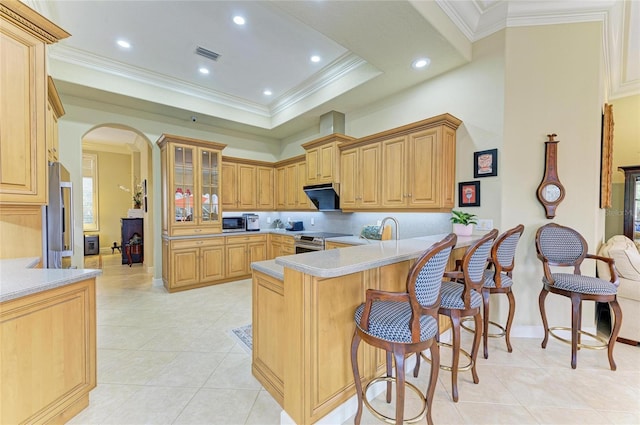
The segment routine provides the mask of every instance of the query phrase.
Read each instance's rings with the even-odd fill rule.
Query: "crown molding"
[[[110,60],[92,53],[62,45],[55,45],[50,49],[49,58],[81,68],[88,69],[110,75],[121,77],[147,85],[164,89],[191,96],[210,102],[254,114],[269,117],[268,107],[253,103],[204,87],[193,84],[152,71]]]
[[[601,22],[603,27],[602,38],[604,71],[606,82],[607,98],[623,97],[640,93],[640,80],[627,75],[628,52],[631,48],[631,20],[639,14],[640,5],[635,2],[616,0],[604,0],[580,2],[576,1],[515,1],[499,0],[494,2],[474,0],[466,1],[444,0],[436,0],[437,3],[452,21],[472,43],[507,27],[535,26],[589,22]]]
[[[347,52],[337,59],[325,67],[323,71],[306,80],[302,83],[282,95],[272,104],[271,111],[272,116],[276,115],[289,108],[325,87],[340,79],[346,75],[356,70],[360,67],[368,63],[364,60],[351,52]]]

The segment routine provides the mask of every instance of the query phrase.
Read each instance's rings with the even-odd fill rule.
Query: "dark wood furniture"
[[[444,273],[444,278],[449,280],[442,283],[440,308],[437,313],[450,317],[452,325],[452,344],[440,343],[438,345],[452,348],[452,362],[451,366],[441,364],[440,369],[451,371],[452,393],[452,398],[455,403],[459,400],[458,394],[457,377],[459,371],[471,370],[474,384],[480,383],[476,368],[476,359],[479,350],[481,335],[478,331],[474,335],[473,346],[470,354],[460,347],[461,336],[460,331],[462,318],[472,316],[475,324],[475,329],[481,329],[482,325],[481,309],[482,305],[482,298],[481,293],[484,282],[484,271],[487,267],[490,251],[494,241],[498,235],[498,230],[494,229],[483,237],[469,246],[461,260],[456,261],[456,271],[448,271]],[[418,376],[420,365],[420,355],[417,355],[414,373],[414,377]],[[469,359],[469,363],[463,366],[459,366],[461,352]],[[425,360],[430,360],[422,355]]]
[[[640,240],[640,165],[634,166],[626,166],[617,168],[625,173],[624,202],[624,218],[623,227],[624,235],[633,241]]]
[[[439,296],[444,271],[453,247],[457,239],[456,234],[451,234],[431,246],[416,262],[409,271],[406,281],[406,292],[394,292],[372,289],[366,290],[366,302],[357,307],[355,317],[356,323],[351,346],[351,360],[358,403],[358,409],[354,420],[355,424],[360,424],[363,410],[363,402],[376,417],[388,423],[403,424],[405,386],[418,394],[423,403],[423,410],[415,417],[405,421],[410,423],[419,420],[425,413],[427,424],[432,425],[431,408],[439,371],[439,349],[437,344]],[[363,390],[358,363],[358,348],[361,340],[374,347],[382,349],[386,352],[386,376],[372,379]],[[430,350],[432,364],[428,388],[424,394],[414,385],[405,381],[405,356],[410,353],[420,353],[426,349]],[[381,381],[387,381],[386,402],[391,403],[391,384],[396,380],[396,407],[395,418],[388,417],[375,410],[366,398],[367,389],[371,385]],[[394,378],[392,371],[392,356],[395,361],[396,373]]]
[[[121,218],[121,246],[125,249],[122,249],[122,264],[128,264],[130,267],[132,263],[143,263],[144,254],[143,237],[143,218]],[[137,241],[140,243],[131,243]]]
[[[577,349],[582,348],[588,348],[595,349],[607,347],[610,366],[611,370],[616,371],[616,365],[613,356],[613,349],[623,320],[621,308],[617,300],[617,287],[619,283],[613,259],[596,255],[588,254],[588,247],[585,239],[578,232],[571,228],[551,223],[543,226],[537,230],[535,239],[537,255],[542,262],[544,274],[542,279],[543,287],[539,296],[539,306],[545,334],[541,347],[546,348],[550,333],[554,338],[571,345],[571,366],[574,370],[577,365]],[[608,340],[598,335],[581,330],[582,308],[582,301],[591,301],[608,303],[613,313],[613,328]],[[570,298],[572,307],[572,322],[570,328],[562,327],[549,327],[545,309],[545,300],[549,292]],[[600,260],[608,264],[611,277],[610,281],[588,276],[582,276],[580,270],[582,263],[586,259]],[[571,330],[571,340],[562,337],[554,332],[562,330]],[[580,338],[584,335],[593,338],[596,344],[583,344]],[[556,271],[556,267],[572,267],[572,273],[561,273]],[[554,266],[554,274],[550,271]]]
[[[524,226],[521,224],[506,231],[499,236],[494,243],[491,250],[491,256],[489,260],[489,269],[485,271],[485,282],[482,289],[483,303],[483,355],[486,360],[488,357],[488,337],[505,336],[508,353],[512,353],[512,347],[510,341],[510,332],[514,317],[515,311],[515,298],[512,291],[513,282],[512,277],[515,261],[515,252],[520,238],[524,230]],[[504,328],[500,325],[489,320],[490,308],[490,294],[506,294],[509,302],[509,310],[506,325]],[[501,329],[502,332],[498,334],[489,334],[489,323]]]

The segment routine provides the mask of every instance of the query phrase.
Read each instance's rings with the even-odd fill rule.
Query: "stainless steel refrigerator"
[[[72,185],[69,173],[61,163],[53,162],[48,165],[49,179],[49,197],[48,204],[43,209],[43,255],[45,268],[62,268],[62,258],[73,256],[73,211],[71,203],[72,197]]]

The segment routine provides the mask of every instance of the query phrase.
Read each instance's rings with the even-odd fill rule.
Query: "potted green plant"
[[[474,224],[477,224],[477,215],[461,211],[452,210],[450,220],[453,224],[453,232],[460,236],[468,236],[472,234]]]

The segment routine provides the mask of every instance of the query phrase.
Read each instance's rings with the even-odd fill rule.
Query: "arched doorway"
[[[83,206],[82,226],[84,235],[98,235],[100,254],[120,254],[124,251],[121,227],[123,218],[142,218],[144,265],[151,272],[153,268],[153,258],[154,236],[152,227],[153,219],[153,210],[147,207],[153,202],[153,177],[151,159],[151,142],[143,133],[132,127],[111,123],[96,125],[82,136],[83,176],[82,200]],[[135,208],[134,197],[140,201],[140,208]]]

